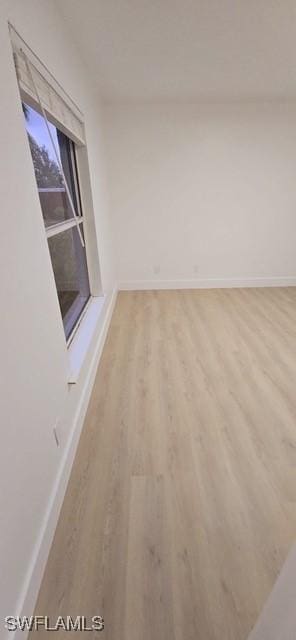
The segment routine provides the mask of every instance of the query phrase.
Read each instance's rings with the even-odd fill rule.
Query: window
[[[48,119],[49,128],[57,150],[77,217],[73,218],[73,213],[60,168],[57,163],[54,149],[43,116],[29,105],[23,102],[23,110],[42,212],[47,236],[49,249],[66,338],[69,339],[90,297],[90,291],[86,253],[79,236],[83,237],[83,216],[80,195],[75,150],[75,143]]]

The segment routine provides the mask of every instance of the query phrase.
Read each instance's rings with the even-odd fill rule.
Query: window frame
[[[61,131],[67,137],[70,142],[70,153],[71,169],[73,176],[73,182],[75,193],[75,200],[77,204],[76,218],[73,217],[49,226],[45,225],[41,204],[39,199],[41,216],[47,241],[47,245],[57,297],[57,302],[64,333],[67,350],[70,347],[82,321],[86,314],[94,297],[104,296],[101,288],[100,267],[98,257],[98,252],[91,251],[89,240],[89,229],[90,223],[89,216],[84,214],[84,196],[86,196],[85,190],[88,189],[88,199],[92,205],[92,198],[89,173],[86,144],[78,143],[62,125],[48,113],[46,113],[48,122]],[[78,226],[82,225],[85,250],[86,265],[90,291],[89,296],[68,336],[66,334],[64,320],[60,306],[52,261],[49,250],[48,239]],[[33,99],[28,99],[28,95],[20,88],[20,97],[21,103],[25,103],[43,117],[38,104]],[[36,178],[33,161],[30,149],[30,154],[36,189],[39,197],[39,191]],[[29,143],[26,126],[23,126],[28,143]],[[95,267],[98,269],[95,275]],[[84,178],[80,178],[83,174]]]
[[[93,199],[91,176],[88,154],[84,114],[79,105],[79,100],[68,91],[67,77],[56,77],[10,21],[8,21],[12,57],[16,73],[15,77],[19,98],[19,118],[22,125],[24,146],[26,145],[32,169],[32,182],[38,195],[38,189],[26,129],[24,125],[21,105],[22,101],[36,110],[40,115],[40,107],[37,94],[28,83],[22,69],[18,65],[20,53],[25,55],[41,78],[42,90],[46,90],[46,98],[42,105],[49,120],[72,140],[75,146],[75,154],[77,174],[80,192],[80,201],[83,214],[83,231],[88,272],[90,294],[90,298],[82,311],[71,334],[67,341],[62,318],[46,231],[39,197],[38,202],[41,215],[40,224],[44,232],[44,250],[48,251],[48,257],[51,266],[50,273],[56,296],[56,311],[59,320],[69,366],[68,377],[69,388],[77,382],[85,359],[96,331],[97,321],[101,314],[105,304],[106,298],[102,283],[101,268],[99,254],[99,240],[97,230]],[[62,122],[59,115],[60,110],[58,105],[47,100],[48,96],[57,96],[62,107]],[[63,105],[66,105],[66,119],[64,116]],[[70,229],[73,221],[69,221]],[[115,298],[113,290],[113,304]]]

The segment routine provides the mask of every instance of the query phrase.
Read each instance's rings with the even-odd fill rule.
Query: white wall
[[[62,464],[73,456],[93,376],[96,351],[114,286],[114,274],[108,214],[105,200],[101,153],[101,131],[99,123],[99,108],[85,69],[82,65],[61,18],[52,0],[9,0],[0,4],[0,37],[1,45],[0,68],[1,95],[0,108],[0,137],[1,143],[0,170],[2,223],[0,238],[1,307],[0,322],[1,350],[0,402],[1,412],[0,484],[0,637],[4,639],[3,616],[23,613],[30,614],[40,579],[67,476],[62,474]],[[77,384],[69,390],[68,383],[69,363],[61,319],[25,129],[8,33],[7,19],[12,22],[85,113],[90,167],[103,286],[106,297],[106,303]],[[60,422],[61,447],[56,447],[52,430],[57,418]],[[46,545],[41,543],[45,531]]]
[[[109,175],[112,182],[111,203],[118,262],[118,278],[121,287],[184,286],[203,286],[237,284],[269,284],[287,282],[296,284],[296,196],[295,179],[296,157],[296,105],[266,104],[258,103],[190,106],[168,105],[106,106],[104,110]]]

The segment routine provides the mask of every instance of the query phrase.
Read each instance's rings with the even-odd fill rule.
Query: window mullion
[[[52,226],[50,227],[46,227],[46,234],[48,238],[68,230],[75,226],[82,224],[83,220],[82,216],[81,218],[80,218],[76,221],[74,218]]]

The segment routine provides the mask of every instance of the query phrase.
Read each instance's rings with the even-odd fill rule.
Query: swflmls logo
[[[76,618],[69,616],[59,616],[54,622],[50,620],[49,616],[5,616],[5,628],[9,631],[37,631],[42,629],[49,632],[64,631],[104,631],[104,619],[100,616],[94,616],[88,621],[87,616],[76,616]]]

